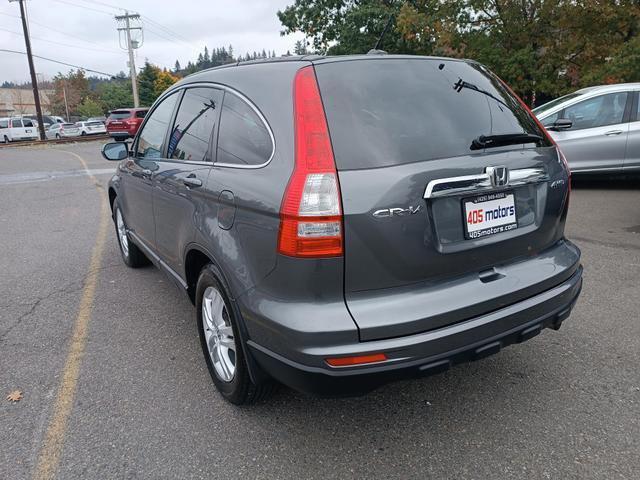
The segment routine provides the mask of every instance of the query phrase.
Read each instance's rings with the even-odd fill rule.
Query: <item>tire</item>
[[[84,131],[82,131],[81,134],[81,136],[85,136],[88,134]]]
[[[61,136],[59,134],[56,134],[56,139],[59,139],[57,140],[61,139]]]
[[[3,141],[6,145],[7,144],[10,142],[8,137],[5,135],[3,139]]]
[[[238,317],[239,313],[231,301],[223,284],[218,280],[219,276],[217,270],[212,264],[208,264],[201,270],[196,289],[196,320],[202,349],[209,372],[214,384],[223,397],[229,402],[237,405],[252,404],[265,399],[272,393],[275,387],[275,382],[267,381],[259,385],[254,384],[250,377],[239,333]]]
[[[123,260],[126,265],[131,268],[139,268],[148,265],[150,262],[141,250],[130,239],[127,230],[126,224],[120,208],[119,203],[116,196],[113,207],[113,216],[117,240],[120,252]]]

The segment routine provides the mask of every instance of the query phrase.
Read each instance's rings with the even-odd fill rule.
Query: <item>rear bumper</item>
[[[107,131],[108,134],[113,138],[119,139],[120,138],[125,139],[133,137],[136,133],[130,133],[126,131]]]
[[[578,267],[574,274],[561,284],[542,293],[490,313],[449,326],[410,336],[340,346],[336,348],[314,349],[312,366],[288,359],[251,340],[247,342],[256,361],[268,374],[283,383],[297,390],[322,396],[353,395],[363,394],[391,381],[440,373],[459,363],[476,360],[495,353],[508,345],[525,341],[535,336],[545,328],[551,327],[557,329],[569,315],[579,295],[582,285],[582,267]],[[356,367],[331,368],[323,362],[325,358],[343,355],[354,355],[383,352],[388,356],[387,362]],[[327,367],[318,367],[321,363]]]

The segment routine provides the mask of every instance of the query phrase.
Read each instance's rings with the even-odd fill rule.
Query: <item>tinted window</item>
[[[212,133],[215,127],[222,97],[222,91],[210,88],[194,88],[186,91],[181,102],[169,143],[168,154],[169,158],[194,161],[202,161],[206,159]]]
[[[543,135],[535,121],[498,80],[481,66],[457,61],[414,59],[363,60],[337,62],[318,65],[316,71],[338,167],[344,169],[380,167],[433,159],[471,154],[472,141],[480,135],[515,133],[528,133]],[[528,143],[527,148],[536,146]]]
[[[620,92],[602,95],[589,99],[583,101],[564,109],[563,117],[572,121],[572,126],[570,130],[575,130],[598,127],[615,124],[622,123],[625,109],[627,94],[626,92]]]
[[[540,121],[545,127],[549,127],[555,123],[559,116],[559,112],[557,112]]]
[[[0,120],[0,128],[8,128],[8,120]]]
[[[18,128],[22,127],[22,124],[20,119],[12,119],[11,122],[12,127],[14,128]]]
[[[83,124],[86,126],[101,126],[102,124],[102,122],[96,121],[91,121],[93,122],[87,122]]]
[[[578,97],[584,94],[586,92],[576,92],[563,96],[537,107],[532,112],[538,116],[540,116],[545,112],[552,109],[562,103],[567,101]]]
[[[216,163],[247,165],[259,165],[268,161],[273,150],[273,146],[270,135],[265,124],[254,110],[244,101],[232,93],[225,93],[220,122]]]
[[[116,120],[129,118],[131,116],[131,112],[130,111],[126,111],[120,110],[122,111],[114,111],[109,115],[109,119]]]
[[[23,125],[26,127],[33,127],[34,125],[32,120],[25,118],[23,120]]]
[[[174,108],[178,95],[174,93],[162,101],[154,110],[144,125],[143,129],[140,133],[136,149],[137,156],[143,158],[160,158],[162,155],[162,147],[167,130]]]
[[[147,112],[146,110],[142,111],[137,111],[135,115],[137,119],[138,118],[144,118],[146,116]]]

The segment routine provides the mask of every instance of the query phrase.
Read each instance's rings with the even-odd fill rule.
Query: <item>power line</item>
[[[73,45],[46,39],[40,38],[42,37],[31,36],[31,40],[32,39],[52,44],[67,47],[93,51],[110,53],[114,54],[119,52],[112,51],[103,49],[96,49],[77,45]],[[0,30],[18,36],[23,36],[23,34],[0,27]]]
[[[66,36],[75,40],[103,47],[103,45],[97,42],[87,39],[76,36],[60,30],[55,29],[45,24],[29,19],[29,23],[37,25],[42,28],[55,32],[61,35]],[[21,17],[13,15],[0,12],[0,15],[5,15],[5,16],[19,19]],[[108,48],[103,51],[109,51],[115,53],[119,53],[116,49],[108,49]]]
[[[189,40],[170,29],[155,21],[149,17],[143,14],[143,20],[153,25],[162,31],[166,32],[167,34],[172,36],[186,44],[192,47],[198,48],[193,44]]]
[[[110,77],[116,77],[116,75],[91,69],[86,67],[76,65],[60,61],[45,57],[33,54],[33,57],[41,59],[47,61],[67,66],[102,75]],[[19,51],[6,49],[0,49],[0,52],[4,52],[25,55],[28,53]]]
[[[67,1],[68,0],[53,0],[53,1],[64,4],[73,6],[100,13],[112,17],[113,15],[112,13],[102,10],[90,7],[84,6],[86,5],[81,5]]]

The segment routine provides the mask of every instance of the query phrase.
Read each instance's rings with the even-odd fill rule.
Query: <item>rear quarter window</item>
[[[263,120],[249,104],[233,93],[225,92],[221,114],[218,139],[216,163],[232,165],[259,166],[266,163],[270,158],[274,148],[270,133]]]
[[[478,64],[442,59],[422,59],[418,58],[341,61],[316,65],[316,71],[338,168],[343,170],[381,167],[470,154],[472,141],[479,136],[522,132],[544,135],[531,116],[496,78]]]
[[[0,120],[0,128],[8,128],[9,124],[8,120]]]

